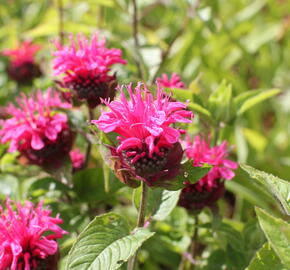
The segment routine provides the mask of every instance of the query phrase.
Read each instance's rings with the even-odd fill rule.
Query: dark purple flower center
[[[162,147],[164,148],[160,148],[160,153],[153,153],[152,157],[149,157],[149,154],[146,153],[139,149],[138,150],[134,149],[130,149],[122,152],[122,155],[126,165],[133,169],[135,171],[136,175],[143,177],[147,177],[155,174],[163,170],[167,162],[167,159],[169,150],[170,149]],[[140,157],[135,161],[136,154],[142,156]],[[132,153],[137,153],[133,155],[132,154]]]
[[[57,140],[52,142],[46,138],[43,140],[45,144],[43,148],[39,150],[35,150],[31,148],[20,151],[31,163],[41,166],[61,166],[63,160],[67,157],[69,152],[71,149],[73,141],[73,135],[71,131],[67,129],[65,129],[58,135]]]
[[[12,62],[8,67],[7,70],[8,74],[12,80],[14,80],[20,84],[30,84],[33,80],[35,78],[40,77],[42,73],[38,64],[28,61],[29,62],[24,62],[18,65],[14,65]]]
[[[86,100],[91,108],[95,107],[101,103],[100,97],[104,99],[108,97],[113,98],[115,94],[116,81],[114,76],[109,78],[109,75],[105,81],[101,80],[98,76],[75,76],[71,78],[73,79],[64,84],[64,87],[71,89],[74,93],[77,99],[82,100]]]
[[[198,189],[198,184],[189,184],[184,188],[183,189],[180,196],[179,205],[189,210],[199,210],[207,206],[212,206],[219,198],[223,196],[224,190],[224,183],[220,181],[217,181],[215,186],[208,189],[205,184],[200,190],[200,186]]]

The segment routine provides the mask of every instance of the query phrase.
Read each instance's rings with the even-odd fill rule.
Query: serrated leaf
[[[267,241],[262,247],[256,254],[255,256],[250,263],[250,265],[245,269],[248,270],[288,270],[283,265],[279,259],[275,252],[271,247],[269,243]]]
[[[175,191],[173,191],[165,190],[161,188],[156,188],[154,189],[148,189],[147,200],[146,212],[147,216],[151,216],[153,218],[152,219],[161,221],[165,219],[172,211],[176,205],[179,199],[180,191],[181,190]],[[134,203],[137,209],[139,208],[140,202],[141,192],[141,188],[138,188],[134,190]]]
[[[261,227],[272,247],[280,259],[282,263],[286,266],[290,266],[290,224],[286,222],[279,218],[277,218],[269,214],[265,211],[259,208],[255,208],[256,212]]]
[[[234,101],[237,111],[237,115],[241,115],[249,109],[259,103],[263,101],[280,93],[281,91],[278,89],[271,89],[269,90],[254,90],[246,92],[238,96],[234,99]]]
[[[261,171],[258,170],[250,166],[246,165],[240,165],[242,169],[246,171],[252,178],[256,179],[259,183],[264,185],[268,190],[279,202],[287,215],[290,215],[290,182],[281,179],[265,172]]]
[[[90,223],[78,237],[69,254],[65,270],[113,270],[117,269],[133,255],[142,244],[145,241],[153,235],[153,233],[143,228],[139,228],[130,235],[129,226],[126,220],[119,215],[112,213],[108,213],[97,217]]]

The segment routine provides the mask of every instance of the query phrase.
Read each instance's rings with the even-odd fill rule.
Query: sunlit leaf
[[[113,270],[117,269],[133,255],[142,244],[146,240],[151,237],[154,233],[142,228],[136,230],[130,234],[129,226],[126,220],[119,215],[112,213],[108,213],[97,217],[92,221],[78,237],[69,254],[65,270],[104,270],[102,269]]]

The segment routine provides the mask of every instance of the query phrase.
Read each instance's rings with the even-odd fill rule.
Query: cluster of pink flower
[[[6,212],[0,207],[0,269],[4,270],[8,269],[15,270],[25,269],[26,270],[35,269],[43,264],[43,269],[56,270],[57,268],[57,260],[58,246],[55,240],[62,237],[66,232],[57,225],[62,223],[62,221],[59,217],[51,218],[51,211],[43,208],[42,202],[35,207],[32,203],[27,202],[23,205],[17,203],[15,206],[16,211],[14,211],[11,205],[9,198],[6,202]]]
[[[10,78],[14,80],[20,84],[30,84],[34,78],[41,76],[42,73],[39,66],[35,61],[34,58],[36,54],[40,49],[41,47],[33,44],[29,41],[25,41],[17,48],[13,50],[3,50],[2,54],[10,58],[10,62],[7,68],[7,72]]]
[[[155,97],[145,84],[139,83],[135,88],[130,85],[116,88],[120,98],[113,100],[117,81],[116,74],[110,74],[112,64],[126,64],[119,49],[106,49],[105,40],[99,40],[96,34],[90,41],[82,36],[77,36],[77,41],[71,36],[70,46],[63,46],[57,42],[53,60],[54,75],[64,75],[57,84],[72,91],[67,102],[62,101],[60,92],[51,89],[28,96],[23,96],[17,99],[18,107],[10,104],[5,111],[11,118],[0,121],[0,143],[10,142],[9,151],[17,151],[31,163],[45,168],[61,166],[66,157],[70,157],[75,170],[81,169],[85,161],[84,155],[77,149],[72,150],[75,134],[70,126],[65,110],[72,107],[71,100],[84,100],[91,109],[102,103],[109,109],[103,111],[99,119],[90,121],[105,133],[113,132],[117,134],[118,146],[108,146],[114,159],[113,168],[118,178],[128,185],[135,187],[142,181],[151,186],[168,187],[171,180],[179,174],[183,152],[191,160],[194,167],[210,164],[213,168],[195,184],[185,183],[180,198],[179,205],[192,210],[212,205],[224,193],[224,179],[231,180],[234,176],[233,170],[237,168],[237,164],[227,159],[228,151],[226,142],[212,147],[200,136],[196,136],[193,141],[188,140],[184,151],[180,142],[180,135],[185,131],[176,127],[176,123],[189,124],[193,116],[192,112],[186,109],[187,105],[173,100],[164,92],[163,88],[185,88],[185,85],[177,74],[173,73],[171,78],[164,74],[157,80],[157,92]],[[58,218],[51,218],[49,210],[42,210],[41,204],[34,208],[32,204],[17,205],[17,213],[13,211],[9,200],[6,205],[7,212],[1,210],[0,223],[0,269],[24,269],[28,270],[57,253],[56,239],[66,233],[56,225],[62,221]],[[25,71],[29,65],[39,66],[34,62],[34,56],[40,47],[25,41],[20,48],[2,53],[12,58],[8,69],[11,77],[20,83],[24,81],[22,76],[29,78],[30,83],[36,73],[28,75]],[[45,231],[51,231],[55,234],[44,236]]]

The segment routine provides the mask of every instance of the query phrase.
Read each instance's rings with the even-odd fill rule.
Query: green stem
[[[87,168],[89,161],[91,153],[92,148],[92,144],[91,144],[90,140],[88,140],[87,145],[85,157],[85,161],[84,168]],[[94,110],[89,108],[88,106],[88,115],[89,121],[90,123],[92,119],[93,121],[94,115]]]
[[[193,270],[195,267],[194,261],[198,253],[198,215],[196,215],[194,216],[195,224],[194,231],[191,240],[191,244],[188,250],[188,256],[191,256],[191,259],[190,259],[184,254],[182,257],[178,270]]]
[[[195,225],[194,232],[192,238],[191,246],[190,249],[190,253],[194,261],[195,261],[196,257],[198,253],[198,215],[195,215]],[[190,270],[194,270],[195,266],[194,264],[191,264]]]
[[[58,28],[59,34],[60,44],[63,45],[64,37],[64,13],[63,4],[62,0],[57,0],[58,19]]]
[[[142,191],[140,204],[138,216],[137,227],[143,227],[145,222],[146,211],[147,197],[147,187],[145,182],[142,182],[142,187],[141,185]],[[137,258],[139,250],[137,250],[137,251],[128,262],[128,270],[134,270],[137,262]]]
[[[135,61],[138,73],[138,77],[142,79],[143,79],[144,75],[142,69],[141,59],[141,55],[139,49],[140,49],[140,45],[138,35],[138,21],[139,23],[138,14],[137,0],[132,0],[133,10],[132,30],[133,33],[134,45],[137,55]]]

